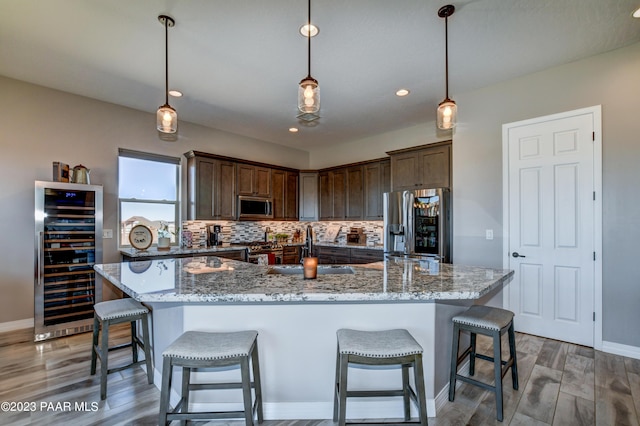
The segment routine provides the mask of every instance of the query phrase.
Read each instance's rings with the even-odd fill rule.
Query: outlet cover
[[[486,240],[493,240],[493,230],[491,229],[486,229],[485,234],[486,232]]]
[[[113,237],[113,230],[111,229],[103,229],[103,238],[106,239],[112,239]]]

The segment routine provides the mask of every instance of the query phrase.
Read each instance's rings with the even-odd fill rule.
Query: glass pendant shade
[[[176,133],[177,131],[178,119],[176,110],[169,105],[165,104],[160,107],[157,111],[157,130],[163,133]]]
[[[320,108],[320,89],[317,81],[308,75],[307,77],[300,82],[298,90],[298,108],[301,113],[317,113]]]
[[[447,98],[439,104],[437,111],[437,127],[442,130],[447,130],[452,129],[456,126],[457,120],[457,107],[455,102],[451,99]]]

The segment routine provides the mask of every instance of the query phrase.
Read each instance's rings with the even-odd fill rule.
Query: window
[[[179,227],[179,207],[178,194],[180,170],[180,159],[178,158],[139,152],[123,149],[119,149],[118,166],[118,191],[120,228],[119,241],[121,247],[130,247],[129,238],[129,233],[132,227],[139,224],[147,225],[152,231],[154,244],[157,244],[158,230],[165,224],[171,234],[171,244],[175,245],[178,240],[176,234]]]

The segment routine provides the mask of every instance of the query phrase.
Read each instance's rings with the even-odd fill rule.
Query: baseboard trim
[[[26,319],[0,323],[0,333],[8,332],[25,329],[32,328],[34,327],[34,318]]]
[[[640,359],[640,347],[636,347],[612,342],[602,341],[602,351],[608,353],[614,354],[636,359]]]
[[[333,415],[333,402],[263,402],[263,414],[265,420],[326,419],[331,419]],[[352,400],[347,402],[347,419],[365,419],[369,420],[378,419],[402,418],[403,412],[402,398],[398,400],[380,400],[362,401]],[[190,406],[196,411],[209,411],[243,410],[242,403],[194,403]],[[435,416],[428,407],[435,407],[434,399],[427,399],[427,410],[429,418]],[[418,416],[412,403],[411,411],[413,417]]]

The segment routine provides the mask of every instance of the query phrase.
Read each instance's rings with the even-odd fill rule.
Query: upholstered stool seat
[[[130,298],[101,302],[94,305],[94,319],[92,348],[91,371],[92,375],[96,374],[97,358],[101,361],[101,400],[107,399],[107,374],[136,366],[144,363],[146,364],[148,383],[153,385],[153,372],[150,339],[149,335],[148,320],[149,309],[140,303]],[[109,332],[109,326],[130,321],[131,327],[131,342],[111,347],[108,346]],[[108,351],[132,347],[132,363],[115,368],[108,369]],[[139,319],[142,323],[142,341],[138,338],[136,324]],[[138,361],[138,347],[143,348],[145,355],[145,360]],[[102,330],[101,343],[98,344],[100,330]]]
[[[257,414],[258,424],[263,422],[262,399],[256,330],[232,332],[212,332],[186,331],[163,352],[163,365],[159,424],[164,425],[176,420],[199,419],[197,420],[244,417],[246,425],[253,425],[253,418]],[[244,407],[244,411],[206,412],[189,412],[189,392],[206,389],[242,389]],[[229,366],[240,365],[241,381],[230,383],[205,383],[191,384],[190,377],[192,370]],[[181,398],[173,410],[169,409],[173,366],[182,367],[182,379]],[[254,388],[255,400],[252,404],[251,388]],[[253,382],[250,377],[250,359],[253,371]]]
[[[450,382],[449,389],[449,400],[453,401],[455,397],[455,388],[457,379],[482,387],[495,393],[496,401],[497,421],[503,421],[503,392],[502,379],[510,367],[511,369],[513,389],[518,390],[517,361],[513,320],[514,314],[507,310],[493,307],[474,305],[466,311],[452,318],[454,326],[451,360]],[[494,386],[457,373],[457,367],[462,363],[468,354],[470,356],[469,365],[469,376],[473,376],[475,372],[475,357],[494,363]],[[476,353],[476,334],[483,334],[493,338],[493,357]],[[503,361],[501,355],[501,337],[506,331],[508,335],[510,356],[508,360]],[[470,345],[458,356],[460,331],[470,332]]]
[[[414,401],[418,409],[419,424],[427,426],[426,398],[422,359],[423,348],[419,344],[407,330],[401,329],[378,331],[363,331],[348,329],[339,329],[337,333],[337,350],[333,421],[342,426],[346,425],[346,405],[347,397],[363,397],[404,396],[404,418],[407,423],[410,419],[410,400]],[[347,386],[348,368],[350,363],[366,365],[402,365],[402,390],[370,390],[350,391]],[[409,384],[409,367],[414,369],[415,391]]]

